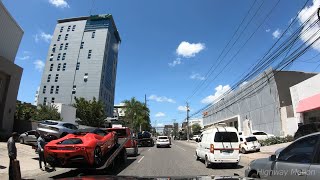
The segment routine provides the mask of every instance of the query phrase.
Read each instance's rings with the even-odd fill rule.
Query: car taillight
[[[214,153],[214,145],[212,144],[210,144],[210,152],[213,153]]]
[[[75,147],[75,150],[83,150],[83,151],[87,149],[84,147],[79,148],[81,147]]]
[[[247,142],[244,142],[245,145],[247,145]]]

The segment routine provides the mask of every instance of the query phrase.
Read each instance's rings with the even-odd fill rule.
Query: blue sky
[[[148,104],[151,111],[151,119],[153,124],[163,124],[172,123],[174,118],[179,124],[185,117],[185,107],[187,99],[192,93],[196,86],[207,78],[210,83],[207,87],[196,93],[189,101],[191,108],[191,113],[211,102],[231,86],[235,81],[239,80],[241,74],[245,72],[274,43],[303,5],[304,1],[283,0],[276,7],[270,16],[262,25],[257,32],[235,58],[233,62],[213,81],[209,80],[215,76],[222,67],[218,66],[217,71],[208,77],[204,77],[211,65],[217,62],[217,57],[229,40],[253,3],[253,0],[236,1],[226,0],[217,1],[205,0],[201,1],[193,0],[166,0],[156,1],[142,0],[138,1],[126,0],[93,1],[85,0],[36,0],[21,1],[3,0],[5,6],[23,29],[24,35],[15,62],[24,69],[19,91],[18,99],[27,102],[33,102],[36,90],[40,83],[43,67],[52,33],[58,19],[80,16],[87,16],[91,14],[104,14],[111,13],[114,18],[122,40],[119,51],[115,104],[134,96],[143,102],[145,93],[148,98]],[[277,2],[277,0],[257,1],[253,7],[253,11],[263,2],[261,9],[253,19],[239,41],[225,58],[222,64],[230,59],[259,24],[270,10]],[[320,68],[315,68],[320,62],[295,62],[290,70],[313,72],[318,72]],[[315,47],[303,56],[302,60],[309,59],[318,53],[319,48]],[[315,7],[320,1],[308,2],[308,6]]]

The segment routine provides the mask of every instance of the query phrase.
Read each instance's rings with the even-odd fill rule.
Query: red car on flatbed
[[[124,146],[126,149],[127,154],[133,156],[137,156],[138,154],[138,146],[137,142],[134,137],[132,131],[127,127],[115,127],[111,128],[107,128],[108,133],[109,132],[113,132],[114,131],[116,132],[119,139],[119,141],[121,141],[123,139],[127,138],[128,140]]]
[[[85,165],[92,167],[99,167],[101,164],[105,156],[118,142],[118,138],[115,132],[108,132],[101,129],[96,128],[94,129],[88,129],[80,130],[72,134],[69,134],[62,138],[55,140],[50,141],[49,143],[45,145],[45,149],[44,154],[45,154],[45,158],[50,165],[54,167],[77,167]]]

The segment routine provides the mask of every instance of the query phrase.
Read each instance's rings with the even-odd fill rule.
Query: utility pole
[[[189,107],[188,101],[186,104],[187,104],[186,109],[187,107],[186,111],[187,109],[187,141],[189,141],[189,110],[190,112]]]
[[[145,104],[144,102],[145,107],[146,109],[147,107],[147,102],[146,93],[145,95]],[[147,112],[145,108],[145,119],[146,117],[147,119]],[[140,122],[140,132],[142,132],[142,127]]]

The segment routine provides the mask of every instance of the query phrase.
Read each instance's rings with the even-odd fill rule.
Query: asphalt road
[[[78,169],[59,169],[56,171],[39,176],[30,178],[40,179],[57,178],[63,178],[79,176],[101,175],[105,175],[134,176],[152,177],[157,176],[165,177],[166,176],[191,176],[212,175],[216,175],[233,176],[235,172],[241,176],[244,176],[244,171],[246,167],[248,162],[241,161],[238,167],[234,169],[230,166],[225,165],[223,166],[216,166],[213,168],[205,168],[204,163],[200,161],[196,161],[195,154],[195,145],[191,145],[186,142],[177,141],[173,141],[171,148],[156,148],[156,146],[152,147],[143,147],[139,148],[139,156],[135,157],[128,157],[128,161],[127,164],[119,167],[115,170],[110,170],[106,172],[94,171],[86,171]]]

